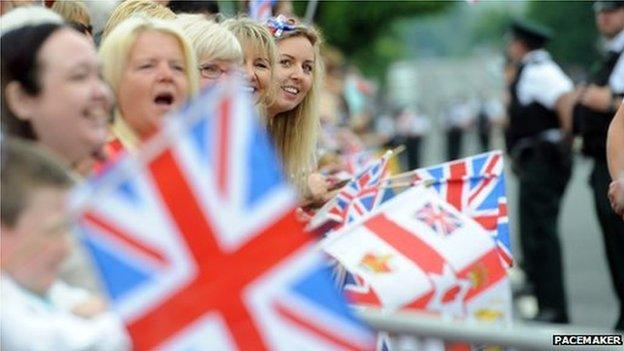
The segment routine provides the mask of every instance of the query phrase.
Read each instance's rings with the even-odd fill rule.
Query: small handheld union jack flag
[[[489,152],[429,167],[418,169],[410,172],[415,182],[430,182],[434,190],[448,203],[480,224],[492,237],[497,242],[499,255],[507,267],[511,266],[513,262],[509,230],[509,223],[507,215],[507,205],[503,156],[501,150]]]
[[[428,203],[416,213],[416,218],[428,225],[434,232],[447,236],[451,234],[462,225],[461,221],[456,215],[442,207],[430,203]]]
[[[388,160],[392,156],[392,152],[388,151],[383,157],[370,165],[350,181],[336,197],[333,204],[328,213],[330,218],[334,219],[342,225],[350,223],[359,218],[363,215],[373,210],[378,204],[382,202],[384,191],[380,187],[388,174]]]

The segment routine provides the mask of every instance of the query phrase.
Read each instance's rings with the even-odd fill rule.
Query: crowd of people
[[[264,22],[241,15],[225,19],[213,2],[126,0],[116,5],[101,31],[94,28],[88,8],[79,1],[58,0],[26,6],[3,1],[1,37],[2,87],[2,247],[2,348],[9,350],[49,349],[54,350],[128,349],[130,343],[121,322],[107,308],[96,285],[88,283],[92,274],[86,259],[78,257],[63,278],[60,269],[75,245],[66,234],[71,230],[62,203],[72,185],[96,174],[124,153],[136,153],[141,144],[157,132],[165,116],[184,105],[198,93],[235,75],[243,78],[261,120],[273,142],[285,174],[298,190],[302,222],[337,193],[342,180],[334,175],[349,171],[343,156],[363,152],[368,139],[357,136],[369,119],[356,94],[366,94],[370,87],[356,85],[357,74],[349,71],[339,51],[324,44],[320,30],[294,17],[289,1],[274,2],[273,17]],[[624,331],[624,110],[620,106],[624,92],[624,1],[597,1],[596,10],[597,26],[615,55],[611,55],[589,85],[576,87],[544,49],[549,33],[525,23],[515,23],[507,48],[509,93],[507,146],[520,182],[520,231],[523,265],[538,300],[541,321],[568,323],[561,264],[557,219],[572,167],[570,141],[572,133],[580,134],[585,142],[584,153],[596,162],[590,181],[601,226],[614,287],[620,303],[620,316],[615,328]],[[401,109],[395,117],[401,139],[408,147],[408,168],[420,167],[418,151],[429,128],[428,119],[409,109]],[[449,158],[458,158],[457,132],[472,122],[460,104],[449,112]],[[499,112],[483,112],[478,121],[484,150],[489,148],[489,121],[498,118]],[[390,141],[380,137],[371,143],[381,147]],[[62,280],[76,282],[82,287],[71,287]]]

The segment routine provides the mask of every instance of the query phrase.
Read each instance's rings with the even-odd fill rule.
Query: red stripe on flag
[[[467,173],[466,166],[466,162],[458,162],[450,165],[450,175],[447,181],[447,202],[455,207],[457,210],[462,211],[462,196],[464,188],[464,177]]]
[[[151,350],[176,334],[198,318],[210,311],[226,305],[232,309],[240,309],[241,329],[248,333],[247,338],[254,341],[256,345],[263,345],[262,339],[258,331],[247,327],[251,318],[244,307],[239,307],[242,303],[238,294],[234,293],[224,296],[219,290],[232,291],[231,287],[218,280],[227,261],[216,240],[214,228],[206,219],[203,211],[199,206],[193,192],[173,156],[171,150],[165,150],[162,154],[158,155],[149,166],[156,187],[173,220],[193,259],[197,275],[193,277],[186,285],[182,284],[177,291],[172,291],[168,298],[152,308],[148,313],[128,322],[127,328],[133,340],[134,350]],[[233,325],[228,324],[231,331]],[[239,346],[240,340],[236,340]]]
[[[485,170],[481,173],[485,179],[481,183],[478,189],[472,193],[467,202],[470,203],[495,179],[492,171],[498,162],[501,156],[497,154],[490,158]]]
[[[413,301],[407,305],[406,305],[401,309],[406,309],[425,310],[430,301],[433,297],[435,293],[435,289],[431,289],[429,292],[424,295],[422,295],[417,299]]]
[[[497,216],[502,217],[507,217],[507,206],[506,202],[502,201],[499,201],[499,207],[498,205],[499,215]]]
[[[472,285],[465,298],[465,301],[469,301],[501,280],[505,278],[506,274],[504,268],[502,267],[499,255],[496,249],[492,249],[476,260],[470,265],[458,272],[457,276],[460,278],[469,280]]]
[[[476,221],[478,223],[484,228],[489,231],[496,230],[498,225],[498,215],[485,215],[481,216],[475,216],[471,218]]]
[[[293,309],[289,306],[279,301],[274,301],[273,306],[282,317],[294,324],[303,326],[302,330],[308,330],[313,332],[315,337],[321,336],[325,341],[335,344],[332,348],[337,347],[340,349],[351,350],[363,350],[370,346],[369,344],[362,345],[362,344],[355,343],[340,337],[340,334],[337,335],[333,330],[317,324],[313,324],[308,321],[307,316],[300,315],[296,309]]]
[[[215,124],[220,128],[216,134],[218,139],[216,153],[217,151],[217,158],[215,167],[217,179],[217,189],[221,197],[225,198],[228,193],[228,183],[229,157],[228,152],[230,149],[227,144],[231,138],[229,134],[230,128],[230,99],[224,97],[219,108],[219,122]]]
[[[156,347],[182,330],[207,313],[212,312],[220,313],[225,320],[238,349],[266,349],[265,343],[249,310],[243,295],[249,284],[304,246],[309,244],[312,238],[310,234],[303,232],[302,225],[295,219],[294,208],[282,213],[274,213],[274,221],[256,234],[234,252],[223,252],[216,239],[217,234],[199,204],[186,178],[171,151],[167,150],[154,159],[149,166],[157,189],[196,264],[195,271],[196,275],[185,285],[181,286],[147,313],[128,322],[127,328],[133,340],[134,350],[149,350]]]
[[[470,345],[471,344],[464,343],[446,342],[445,345],[445,351],[471,351],[472,349]]]
[[[493,170],[497,164],[501,157],[501,155],[499,154],[495,154],[490,160],[490,161],[487,166],[485,171],[483,172],[481,172],[487,176],[494,175],[493,172]]]
[[[378,296],[371,287],[367,284],[366,286],[350,287],[348,285],[344,288],[343,292],[347,299],[352,303],[358,305],[370,305],[377,306],[381,307],[381,301]]]
[[[385,241],[395,249],[418,265],[423,271],[441,274],[446,260],[433,248],[415,234],[404,229],[393,221],[388,219],[384,214],[379,214],[366,221],[363,225]]]
[[[136,240],[131,236],[127,235],[124,231],[118,228],[98,215],[92,212],[86,212],[83,217],[86,221],[104,231],[116,239],[123,242],[125,246],[135,248],[134,251],[148,258],[157,262],[158,264],[167,266],[168,262],[167,259],[159,252],[155,249],[151,248]]]

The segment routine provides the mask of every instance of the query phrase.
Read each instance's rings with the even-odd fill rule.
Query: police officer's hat
[[[624,7],[624,1],[595,1],[593,5],[594,10],[596,13],[604,11],[611,11]]]
[[[514,39],[520,40],[526,43],[531,49],[535,49],[543,47],[552,37],[552,32],[549,28],[523,20],[515,20],[511,25],[509,30]]]

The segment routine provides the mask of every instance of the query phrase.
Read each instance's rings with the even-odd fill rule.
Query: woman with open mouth
[[[117,100],[117,105],[112,130],[112,137],[108,145],[108,151],[112,157],[124,149],[131,151],[156,132],[161,124],[164,116],[170,112],[184,105],[190,96],[198,91],[198,71],[194,53],[190,44],[177,26],[170,21],[142,18],[131,18],[116,26],[101,44],[100,53],[103,63],[103,76],[112,88]]]

